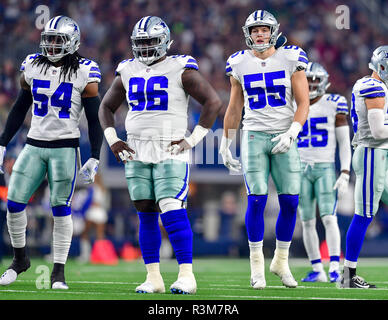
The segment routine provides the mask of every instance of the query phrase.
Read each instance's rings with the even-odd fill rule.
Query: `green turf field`
[[[0,287],[0,300],[138,300],[158,299],[163,300],[290,300],[388,300],[388,259],[359,259],[358,274],[364,277],[368,282],[378,285],[376,289],[363,290],[359,289],[337,289],[334,283],[304,283],[300,280],[310,268],[306,259],[290,259],[290,266],[294,276],[298,282],[299,286],[293,289],[283,287],[278,277],[269,272],[270,259],[266,261],[266,273],[267,287],[263,290],[253,290],[249,284],[249,259],[194,259],[194,269],[198,286],[197,295],[172,295],[169,291],[169,286],[175,281],[178,268],[175,260],[162,261],[161,268],[166,288],[166,294],[138,294],[134,292],[136,286],[145,280],[145,269],[141,260],[130,262],[121,261],[117,266],[107,266],[87,264],[83,265],[69,258],[66,268],[66,280],[70,289],[66,291],[59,290],[37,289],[44,284],[45,274],[41,271],[51,269],[51,264],[41,259],[33,259],[29,270],[19,276],[16,282],[8,286]],[[0,266],[1,274],[12,261],[6,258]]]

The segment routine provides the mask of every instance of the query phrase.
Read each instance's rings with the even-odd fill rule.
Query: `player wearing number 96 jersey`
[[[138,212],[140,222],[139,229],[139,242],[147,272],[146,281],[136,288],[137,293],[158,293],[166,291],[159,267],[159,253],[161,242],[161,235],[158,222],[159,216],[167,232],[179,265],[178,279],[170,287],[171,293],[195,293],[197,287],[192,268],[192,233],[185,206],[188,193],[189,171],[189,150],[202,140],[212,126],[221,107],[221,101],[212,87],[199,73],[197,61],[192,57],[185,55],[167,56],[167,52],[171,44],[169,28],[163,20],[154,16],[145,16],[137,22],[131,36],[133,59],[124,60],[116,69],[116,77],[111,87],[103,98],[99,114],[102,126],[108,143],[117,160],[125,162],[125,172],[130,196]],[[186,138],[188,103],[189,94],[203,106],[198,124],[190,135]],[[125,123],[127,134],[126,143],[118,138],[114,126],[114,113],[124,100],[128,101],[128,111]]]
[[[252,50],[243,50],[231,55],[226,63],[226,74],[230,77],[231,87],[230,101],[224,118],[224,132],[220,148],[224,163],[229,169],[239,171],[240,163],[232,157],[229,147],[241,119],[242,109],[244,108],[241,149],[242,166],[248,197],[248,204],[245,218],[250,250],[251,272],[251,286],[256,289],[263,289],[266,285],[264,274],[263,240],[264,230],[264,221],[263,216],[268,194],[268,178],[270,173],[277,188],[280,207],[276,228],[276,250],[269,270],[278,275],[286,287],[297,287],[288,265],[288,253],[295,225],[300,185],[300,160],[295,140],[307,117],[309,108],[308,85],[304,70],[308,62],[306,53],[299,47],[290,45],[276,48],[275,45],[279,36],[279,24],[272,14],[263,10],[255,10],[246,20],[243,30],[247,45]],[[293,100],[296,99],[297,109],[294,113]]]
[[[349,128],[347,119],[348,109],[345,97],[335,94],[326,93],[326,89],[330,86],[329,75],[322,65],[310,61],[305,72],[309,83],[310,109],[308,118],[298,137],[298,147],[302,168],[302,182],[298,208],[302,224],[304,245],[313,270],[301,281],[306,282],[327,282],[327,277],[322,265],[319,244],[319,240],[316,228],[316,202],[317,202],[321,219],[324,226],[330,259],[329,276],[331,282],[335,282],[339,279],[340,236],[336,213],[337,205],[337,189],[340,197],[346,192],[349,180],[351,154]],[[337,181],[335,170],[335,156],[337,141],[339,148],[339,156],[341,168],[341,173]]]
[[[7,223],[14,254],[13,262],[0,279],[0,285],[6,285],[15,281],[18,274],[29,269],[30,263],[25,251],[25,235],[27,220],[25,208],[32,195],[47,175],[50,191],[50,204],[54,215],[53,246],[54,267],[51,276],[51,288],[56,289],[67,289],[64,274],[64,269],[72,237],[71,202],[75,186],[78,164],[82,162],[79,156],[79,120],[84,110],[88,123],[91,148],[91,156],[79,172],[85,183],[92,183],[98,168],[100,150],[103,137],[103,132],[99,123],[98,114],[99,103],[98,90],[101,74],[96,63],[80,56],[77,51],[80,45],[80,32],[78,24],[71,18],[64,16],[57,16],[49,20],[41,34],[40,46],[43,52],[27,56],[21,66],[20,93],[10,112],[3,132],[0,138],[0,166],[2,165],[5,148],[21,126],[28,111],[32,104],[32,113],[31,126],[28,132],[26,144],[13,167],[8,190],[8,202]]]

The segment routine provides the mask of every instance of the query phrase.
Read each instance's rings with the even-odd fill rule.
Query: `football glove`
[[[6,151],[6,147],[2,146],[0,146],[0,174],[4,174],[3,164],[4,158]]]
[[[274,147],[271,151],[272,154],[287,153],[290,148],[293,142],[294,142],[298,135],[302,127],[300,123],[295,121],[296,122],[293,122],[291,126],[287,132],[280,134],[271,140],[272,142],[279,141]]]
[[[238,172],[241,170],[241,165],[239,161],[235,159],[233,159],[233,157],[229,148],[232,142],[232,139],[227,138],[224,136],[222,136],[219,152],[221,154],[223,161],[224,165],[229,169],[233,171]]]
[[[94,182],[95,176],[97,172],[99,164],[99,160],[93,158],[89,158],[87,161],[80,170],[79,174],[84,184],[89,184],[93,182]]]
[[[342,172],[338,178],[333,188],[333,190],[338,190],[338,193],[339,197],[342,197],[346,192],[348,188],[350,176],[348,173],[344,172]]]

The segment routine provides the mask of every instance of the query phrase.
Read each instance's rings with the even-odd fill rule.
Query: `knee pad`
[[[321,218],[322,220],[322,222],[325,228],[332,226],[333,224],[337,224],[337,216],[331,215],[326,215]]]
[[[140,212],[158,212],[158,209],[156,204],[154,200],[135,200],[134,203],[134,205],[137,211]]]
[[[183,201],[173,198],[163,198],[165,199],[161,199],[158,204],[162,213],[169,212],[167,211],[179,210],[183,208]]]
[[[308,230],[315,229],[316,225],[316,218],[313,219],[305,221],[302,221],[302,225],[304,229]]]

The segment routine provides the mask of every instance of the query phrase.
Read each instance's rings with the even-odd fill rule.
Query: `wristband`
[[[111,127],[109,127],[104,130],[104,134],[109,146],[111,146],[115,143],[121,140],[121,139],[118,138],[115,128]]]

